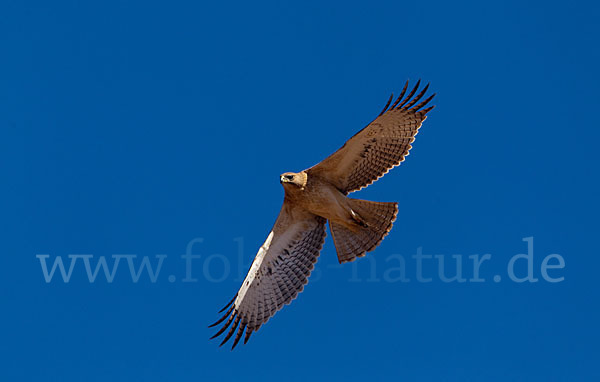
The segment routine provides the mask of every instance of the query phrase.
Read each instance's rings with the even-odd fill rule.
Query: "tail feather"
[[[398,209],[397,203],[375,202],[353,199],[349,199],[352,210],[364,221],[357,225],[355,230],[351,230],[340,224],[333,222],[329,222],[332,235],[336,248],[339,262],[342,263],[353,261],[358,257],[365,256],[366,252],[369,252],[375,249],[391,229],[397,215]]]

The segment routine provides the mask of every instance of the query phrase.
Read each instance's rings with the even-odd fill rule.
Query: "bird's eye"
[[[289,180],[293,180],[294,176],[292,175],[286,175],[285,178]]]

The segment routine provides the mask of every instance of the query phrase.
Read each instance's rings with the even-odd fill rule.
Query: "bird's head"
[[[307,180],[307,175],[305,172],[297,173],[289,172],[280,175],[280,182],[284,187],[286,189],[294,189],[298,188],[302,189],[305,187]]]

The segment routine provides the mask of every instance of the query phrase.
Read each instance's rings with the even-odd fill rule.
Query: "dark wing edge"
[[[436,93],[434,93],[426,99],[417,105],[413,107],[425,94],[431,84],[428,83],[415,98],[411,99],[420,86],[421,80],[419,79],[415,86],[407,96],[403,98],[410,82],[407,80],[401,93],[391,107],[389,107],[394,94],[392,93],[386,105],[380,113],[379,117],[391,110],[403,110],[412,113],[420,113],[423,117],[436,106],[433,105],[425,109],[418,111],[425,106],[435,97]]]
[[[326,234],[326,219],[312,215],[315,223],[313,228],[302,233],[301,238],[281,246],[274,237],[267,252],[261,260],[261,264],[255,269],[254,263],[236,295],[219,313],[227,309],[226,313],[216,322],[208,327],[214,327],[227,320],[218,332],[209,339],[213,339],[224,333],[231,324],[229,331],[219,346],[224,344],[236,333],[231,349],[235,348],[245,332],[243,344],[247,343],[252,333],[256,331],[284,306],[291,303],[303,289],[306,284],[323,245]],[[249,281],[244,297],[239,301],[239,297],[245,283]],[[256,272],[256,278],[251,276],[252,272]],[[269,253],[272,249],[277,253]]]

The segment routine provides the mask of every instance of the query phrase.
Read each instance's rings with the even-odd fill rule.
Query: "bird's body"
[[[286,173],[281,175],[280,179],[285,191],[285,200],[313,214],[343,225],[353,230],[356,223],[352,218],[351,208],[346,197],[336,188],[331,183],[316,176],[312,176],[303,171],[297,174],[291,173]],[[307,179],[302,185],[298,185],[284,177],[292,175],[293,179]]]
[[[317,260],[326,235],[325,225],[328,221],[340,264],[351,261],[375,249],[391,229],[398,211],[397,203],[368,201],[349,198],[348,194],[369,185],[402,162],[409,151],[420,126],[433,106],[423,109],[434,95],[417,104],[428,89],[428,85],[413,98],[419,86],[420,81],[405,98],[408,81],[401,94],[391,106],[392,96],[377,118],[347,141],[340,149],[315,166],[298,173],[287,172],[281,175],[280,180],[285,191],[284,201],[279,215],[267,239],[258,252],[244,281],[237,294],[221,311],[227,310],[223,317],[211,326],[226,322],[213,339],[231,327],[221,345],[236,334],[232,348],[236,346],[245,331],[244,342],[284,305],[289,303],[302,291]]]

